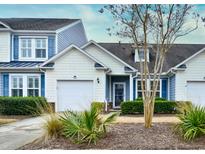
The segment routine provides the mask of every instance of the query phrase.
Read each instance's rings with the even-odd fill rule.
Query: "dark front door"
[[[125,99],[125,83],[113,83],[113,107],[120,107],[121,101],[122,103]]]

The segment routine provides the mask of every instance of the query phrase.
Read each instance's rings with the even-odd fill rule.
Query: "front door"
[[[113,106],[114,108],[119,107],[120,107],[121,102],[125,101],[125,94],[126,96],[125,91],[125,83],[123,82],[116,82],[114,83],[113,84]]]

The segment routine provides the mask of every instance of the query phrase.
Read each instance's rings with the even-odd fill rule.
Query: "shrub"
[[[109,116],[105,119],[101,119],[99,116],[99,112],[96,107],[97,106],[92,106],[90,110],[79,113],[70,111],[67,111],[63,113],[63,116],[61,116],[61,120],[63,124],[63,134],[64,136],[69,138],[73,141],[77,143],[81,143],[85,142],[89,144],[91,143],[95,143],[96,145],[97,140],[104,136],[106,133],[106,127],[116,119],[117,113],[115,113]]]
[[[60,136],[62,131],[63,126],[61,121],[60,120],[58,115],[54,113],[50,113],[47,118],[46,121],[43,126],[45,133],[44,135],[45,139],[46,140],[52,138],[56,138]]]
[[[4,115],[38,115],[42,113],[42,112],[47,110],[48,103],[47,102],[45,98],[41,97],[0,97],[0,113]]]
[[[105,110],[105,103],[103,102],[92,102],[91,106],[96,108],[99,112],[104,112]]]
[[[202,135],[205,135],[205,107],[196,106],[192,106],[185,112],[178,115],[178,117],[180,121],[181,122],[176,125],[175,130],[176,132],[180,133],[185,140],[191,140]]]
[[[142,101],[138,100],[134,100],[136,101],[132,101],[122,102],[121,105],[121,110],[122,114],[131,114],[140,113],[144,113],[143,101],[141,100]],[[159,100],[157,101],[156,99],[155,104],[154,112],[157,113],[173,113],[177,112],[175,110],[176,102],[172,101],[167,101]]]

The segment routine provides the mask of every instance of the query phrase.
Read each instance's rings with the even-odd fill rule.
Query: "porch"
[[[120,103],[124,101],[133,100],[133,79],[132,75],[106,75],[106,99],[107,101],[112,103],[112,108],[120,108]]]

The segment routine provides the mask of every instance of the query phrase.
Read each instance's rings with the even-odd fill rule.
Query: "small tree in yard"
[[[159,83],[160,76],[162,73],[164,60],[167,52],[172,46],[177,38],[184,36],[197,29],[198,25],[198,21],[199,15],[193,11],[194,6],[185,4],[184,5],[174,4],[165,5],[155,4],[141,4],[139,5],[135,4],[130,5],[107,5],[98,12],[104,13],[104,9],[110,13],[115,21],[115,25],[111,28],[107,29],[110,35],[117,35],[123,38],[129,38],[133,44],[133,46],[139,53],[143,48],[144,56],[143,62],[140,58],[140,68],[141,80],[142,94],[144,105],[144,111],[145,127],[149,129],[152,125],[152,121],[154,109],[154,105],[158,83]],[[149,64],[147,56],[146,56],[150,47],[155,54],[155,59],[154,68],[152,72],[150,72]],[[152,78],[153,86],[150,87],[148,86]]]

